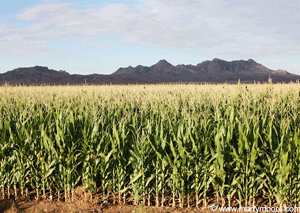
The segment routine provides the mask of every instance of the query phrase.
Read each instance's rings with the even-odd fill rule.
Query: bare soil
[[[129,213],[142,213],[147,212],[152,213],[156,212],[163,213],[172,213],[170,212],[179,213],[185,213],[192,212],[190,213],[203,212],[205,213],[212,212],[208,209],[184,208],[162,207],[149,207],[145,206],[129,205],[115,205],[111,204],[103,206],[89,202],[80,201],[70,202],[54,201],[42,200],[36,201],[38,200],[15,200],[17,201],[11,200],[6,199],[4,200],[0,200],[0,213],[58,213],[62,212],[71,213]]]
[[[113,197],[109,197],[108,202],[103,203],[96,197],[90,200],[91,196],[90,192],[84,192],[82,187],[76,187],[72,201],[58,201],[59,197],[54,197],[53,200],[49,199],[49,193],[46,200],[41,197],[37,200],[35,191],[31,191],[27,196],[14,197],[12,192],[10,198],[11,199],[0,197],[0,213],[61,213],[59,212],[68,213],[137,213],[155,213],[153,212],[166,213],[172,212],[177,213],[194,213],[199,212],[208,213],[212,212],[209,207],[213,205],[220,205],[220,202],[216,203],[216,199],[212,194],[208,200],[208,208],[195,208],[195,202],[194,198],[191,198],[191,208],[186,207],[182,208],[176,207],[171,207],[173,202],[166,203],[166,207],[155,207],[155,201],[151,201],[151,206],[139,205],[133,205],[130,201],[125,204],[114,204]],[[267,199],[261,196],[256,199],[257,206],[263,206],[267,205]],[[232,202],[231,206],[238,206],[238,202]]]

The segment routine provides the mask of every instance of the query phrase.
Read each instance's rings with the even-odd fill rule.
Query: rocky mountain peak
[[[287,82],[299,80],[300,76],[291,74],[284,70],[272,70],[267,68],[251,59],[245,60],[227,61],[215,58],[211,61],[205,61],[196,65],[180,65],[174,66],[165,60],[161,60],[149,67],[140,65],[134,67],[130,66],[126,68],[119,68],[117,71],[110,75],[102,75],[98,74],[88,75],[72,75],[64,71],[57,71],[41,66],[30,67],[24,68],[20,68],[0,74],[0,84],[5,84],[6,82],[14,84],[25,84],[29,85],[34,84],[86,84],[119,83],[148,83],[171,82],[177,82],[181,81],[186,82],[229,82],[236,83],[240,78],[241,82],[268,81],[270,75],[274,82]]]
[[[159,62],[152,66],[152,67],[156,66],[154,67],[174,67],[174,66],[165,60],[163,59],[164,60],[160,60]]]
[[[216,58],[215,58],[211,61],[214,62],[224,62],[226,61]]]
[[[248,59],[247,62],[252,63],[257,63],[252,59]]]

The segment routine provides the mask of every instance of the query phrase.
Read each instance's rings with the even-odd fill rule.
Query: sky
[[[271,69],[282,69],[295,74],[300,74],[300,0],[253,0],[249,1],[233,0],[25,0],[0,0],[0,74],[19,67],[45,66],[55,70],[64,70],[72,74],[111,74],[119,68],[138,65],[151,66],[163,58],[174,65],[183,64],[190,64],[195,65],[203,61],[217,58],[229,61],[251,59]]]

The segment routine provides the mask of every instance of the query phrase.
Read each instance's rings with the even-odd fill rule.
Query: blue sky
[[[250,58],[272,69],[283,69],[296,74],[300,74],[300,0],[255,0],[249,1],[227,0],[99,0],[0,0],[0,74],[19,67],[44,66],[57,70],[65,70],[72,74],[90,74],[94,73],[109,74],[122,67],[142,65],[149,66],[164,58],[174,65],[181,64],[191,64],[195,65],[203,61],[218,58],[230,61]]]

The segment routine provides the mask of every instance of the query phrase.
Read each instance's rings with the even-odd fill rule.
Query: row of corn
[[[47,88],[33,87],[2,87],[0,101],[0,197],[25,196],[34,190],[36,198],[73,200],[76,187],[80,186],[103,202],[125,203],[129,202],[160,206],[206,207],[212,199],[222,205],[231,205],[235,202],[248,206],[257,205],[258,200],[265,199],[269,205],[300,204],[300,109],[299,84],[277,85],[262,85],[211,85],[124,86],[58,87]]]

